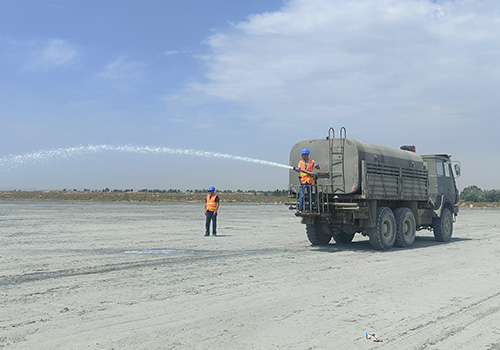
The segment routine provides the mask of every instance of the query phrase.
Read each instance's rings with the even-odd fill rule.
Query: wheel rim
[[[411,225],[409,220],[405,220],[404,222],[403,229],[403,233],[405,237],[410,237],[411,235]]]
[[[392,233],[393,229],[392,224],[390,220],[385,220],[382,227],[382,232],[383,236],[387,239],[389,239],[392,237]]]

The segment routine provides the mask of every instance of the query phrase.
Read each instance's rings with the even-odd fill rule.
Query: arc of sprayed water
[[[161,147],[139,146],[126,145],[124,146],[113,146],[105,145],[93,145],[53,149],[55,150],[42,150],[21,155],[12,155],[0,159],[0,168],[7,168],[20,165],[42,161],[49,159],[67,159],[86,154],[93,154],[103,152],[113,152],[136,153],[145,154],[149,153],[154,154],[160,154],[185,155],[228,159],[278,167],[289,169],[294,169],[291,166],[264,160],[221,153],[208,151],[198,151],[190,149],[186,149]]]

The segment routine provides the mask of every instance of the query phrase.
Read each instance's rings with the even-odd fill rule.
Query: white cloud
[[[68,67],[76,63],[80,55],[79,50],[77,46],[65,40],[59,39],[51,39],[43,45],[43,47],[35,52],[25,65],[24,70],[50,69]]]
[[[279,11],[253,15],[223,31],[216,32],[206,39],[208,52],[200,57],[206,69],[203,79],[193,83],[176,100],[188,104],[192,97],[203,95],[233,108],[226,113],[226,120],[238,118],[248,135],[263,134],[262,140],[272,149],[281,147],[282,142],[326,136],[328,127],[348,127],[348,137],[395,147],[411,142],[423,153],[450,153],[462,162],[464,170],[461,180],[466,186],[474,183],[485,188],[498,188],[486,174],[500,172],[500,167],[486,169],[497,156],[494,143],[500,125],[498,95],[500,88],[500,2],[492,0],[288,0]],[[226,123],[217,123],[227,129]],[[481,163],[485,169],[476,168]]]
[[[183,49],[179,50],[168,50],[162,53],[161,52],[161,56],[167,56],[184,55],[189,55],[189,56],[193,55],[193,51],[188,49]]]
[[[144,64],[140,62],[136,61],[130,61],[123,57],[118,58],[108,64],[107,64],[103,71],[98,74],[96,78],[111,81],[123,81],[136,80],[141,78],[144,74]]]
[[[250,106],[258,114],[266,114],[276,121],[303,120],[304,114],[313,112],[318,119],[340,115],[361,121],[368,113],[376,117],[411,116],[431,113],[433,118],[454,115],[484,116],[487,104],[496,103],[496,93],[500,86],[500,46],[497,38],[500,31],[500,3],[494,0],[476,1],[467,0],[447,1],[413,0],[291,0],[286,3],[280,11],[250,16],[246,21],[234,24],[230,30],[210,36],[206,42],[210,52],[203,58],[207,68],[204,82],[192,84],[192,88],[219,99],[233,101]]]

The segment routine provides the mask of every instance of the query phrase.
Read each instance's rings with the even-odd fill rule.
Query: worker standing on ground
[[[300,174],[300,183],[301,183],[299,195],[299,212],[302,212],[304,208],[303,206],[304,198],[304,188],[307,192],[308,206],[310,212],[312,209],[312,202],[311,198],[312,192],[312,186],[314,183],[314,178],[312,174],[315,169],[320,169],[319,165],[315,163],[315,161],[309,158],[310,150],[304,147],[301,152],[301,159],[298,164],[298,168],[293,169]],[[302,171],[307,171],[307,173]]]
[[[212,233],[214,237],[217,234],[216,227],[217,212],[219,205],[219,198],[217,194],[215,194],[215,186],[210,186],[208,190],[208,194],[205,201],[205,208],[206,222],[205,226],[206,230],[205,232],[205,236],[210,236],[210,222],[212,222]]]

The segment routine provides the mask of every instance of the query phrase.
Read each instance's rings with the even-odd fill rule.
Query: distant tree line
[[[262,190],[250,190],[244,191],[240,189],[235,191],[229,190],[220,190],[216,192],[223,193],[247,193],[256,195],[261,194],[265,196],[284,196],[288,195],[288,190],[283,190],[277,189],[273,191],[269,190],[264,191]],[[149,193],[183,193],[187,194],[192,193],[206,193],[209,189],[203,189],[187,190],[183,191],[179,189],[141,189],[136,192]],[[85,188],[83,192],[119,192],[117,193],[126,192],[134,192],[134,189],[115,189],[105,188],[101,190],[92,190]],[[78,189],[69,190],[65,188],[61,191],[65,192],[69,191],[78,192]]]
[[[476,185],[472,185],[463,189],[460,194],[460,200],[468,202],[500,202],[500,190],[496,189],[490,190],[483,190]],[[271,190],[248,190],[244,191],[239,189],[235,191],[229,190],[218,190],[219,193],[246,193],[255,195],[260,194],[266,196],[275,196],[279,197],[288,195],[288,191],[278,189],[273,191]],[[172,194],[206,193],[208,189],[183,190],[177,189],[141,189],[136,192],[151,193],[174,193]],[[90,190],[86,188],[82,192],[134,192],[134,189],[113,189],[107,188],[100,190]],[[68,190],[65,188],[62,192],[71,191],[78,192],[78,189]]]
[[[496,189],[492,190],[483,190],[476,185],[472,185],[465,188],[463,190],[460,194],[460,200],[470,202],[500,202],[500,190]]]

